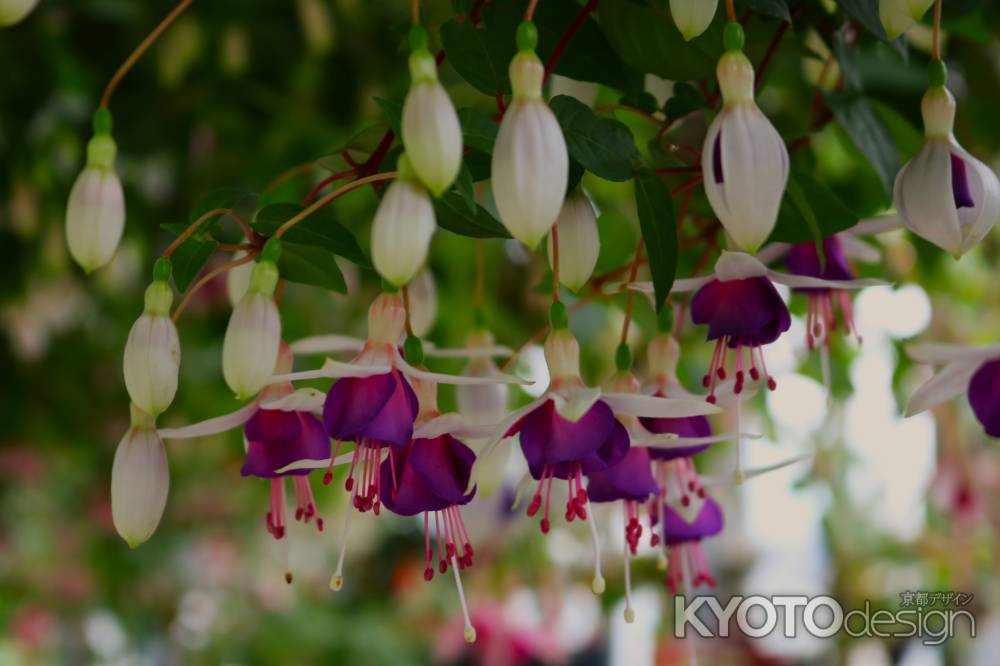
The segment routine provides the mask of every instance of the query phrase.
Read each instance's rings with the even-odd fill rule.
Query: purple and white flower
[[[973,412],[987,434],[993,437],[1000,437],[1000,343],[978,347],[950,344],[929,343],[912,345],[907,348],[908,355],[917,362],[944,366],[938,372],[911,395],[906,408],[906,416],[912,416],[966,393]]]

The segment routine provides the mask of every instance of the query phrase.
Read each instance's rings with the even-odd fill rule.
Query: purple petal
[[[691,302],[691,317],[695,324],[709,324],[708,340],[715,340],[727,336],[731,338],[730,346],[743,345],[757,346],[771,343],[790,327],[790,315],[786,306],[772,283],[763,277],[723,281],[713,280],[698,290]]]
[[[640,418],[640,424],[653,434],[674,434],[679,437],[690,438],[710,437],[712,433],[710,424],[706,416],[694,416],[690,417],[668,418]],[[664,449],[650,448],[649,453],[652,458],[658,460],[670,460],[691,457],[709,448],[712,444],[701,444],[682,448]]]
[[[699,541],[704,538],[718,534],[723,528],[724,520],[721,508],[711,497],[706,497],[704,503],[694,521],[689,523],[674,509],[668,505],[664,504],[663,509],[662,527],[664,540],[669,546],[687,542]]]
[[[625,458],[630,449],[630,439],[627,429],[616,419],[608,436],[599,448],[581,461],[583,474],[595,473],[616,465]]]
[[[453,505],[469,503],[476,491],[466,494],[471,473],[471,469],[476,457],[474,452],[467,446],[452,436],[447,434],[433,439],[416,439],[411,446],[408,461],[409,465],[437,497]]]
[[[592,502],[605,502],[621,500],[645,501],[649,496],[658,494],[659,489],[651,471],[651,461],[648,448],[636,447],[629,450],[619,462],[609,468],[588,475],[587,493]]]
[[[562,463],[580,462],[604,445],[616,422],[611,409],[604,403],[598,400],[578,422],[569,421],[558,414],[553,400],[548,400],[523,418],[510,432],[519,432],[522,451],[530,467],[534,469],[541,469],[547,466]]]
[[[367,438],[403,446],[410,440],[418,406],[416,397],[411,387],[397,370],[390,373],[363,378],[346,378],[336,381],[328,393],[324,407],[324,422],[331,437],[338,440],[353,440],[359,438]]]
[[[975,373],[970,381],[968,391],[968,399],[976,417],[983,426],[987,434],[993,437],[1000,437],[1000,359],[985,362]]]
[[[311,470],[306,469],[277,474],[276,470],[303,459],[322,460],[330,457],[331,453],[330,439],[318,418],[306,412],[280,412],[276,410],[259,410],[258,415],[264,412],[286,415],[285,421],[295,421],[296,427],[285,427],[290,432],[295,431],[295,436],[285,439],[259,439],[251,438],[250,421],[245,431],[248,445],[244,464],[241,470],[241,475],[268,478],[291,475],[296,476],[308,475]]]
[[[712,163],[713,175],[715,183],[719,184],[724,182],[721,151],[721,129],[715,139],[712,152]]]
[[[837,236],[832,236],[823,240],[823,249],[825,257],[825,265],[821,271],[819,256],[815,243],[801,243],[793,245],[788,252],[785,262],[789,272],[793,274],[830,280],[849,280],[854,279],[854,274],[848,263],[841,243]],[[826,292],[830,289],[799,288],[795,290],[802,292]]]
[[[379,471],[380,475],[381,501],[384,506],[397,515],[410,516],[427,511],[437,511],[448,507],[450,502],[439,498],[408,462],[412,449],[412,444],[397,448],[393,448],[390,455],[382,463]],[[393,485],[394,478],[396,482],[395,489]]]
[[[257,441],[269,443],[279,443],[293,440],[298,437],[302,426],[297,412],[275,410],[259,409],[246,423],[244,427],[244,433],[247,440],[252,442]]]
[[[974,207],[975,203],[972,197],[968,180],[966,163],[958,156],[953,153],[950,155],[951,161],[952,187],[954,200],[956,208]]]

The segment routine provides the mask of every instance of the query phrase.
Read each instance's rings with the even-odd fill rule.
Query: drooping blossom
[[[454,182],[460,170],[463,147],[462,130],[454,106],[447,93],[438,81],[437,66],[434,57],[427,49],[427,32],[421,27],[415,26],[411,34],[412,52],[409,59],[409,66],[412,82],[403,105],[401,121],[401,138],[415,173],[423,185],[436,197],[440,197]]]
[[[117,249],[123,232],[125,220],[125,203],[121,182],[113,166],[117,150],[115,142],[111,135],[111,114],[103,107],[94,115],[94,135],[88,144],[86,166],[75,181],[69,196],[66,212],[66,239],[70,253],[75,261],[89,274],[109,262]]]
[[[696,588],[703,584],[714,588],[716,582],[709,569],[701,547],[701,540],[721,533],[724,522],[722,510],[712,497],[703,492],[686,495],[690,500],[686,505],[680,501],[674,489],[667,487],[663,501],[661,522],[662,538],[669,552],[665,583],[674,595],[681,587]]]
[[[600,251],[600,243],[596,215],[590,198],[580,189],[568,197],[564,203],[555,224],[558,231],[559,251],[559,281],[573,292],[578,292],[588,281],[596,265]],[[553,265],[554,251],[553,235],[549,234],[547,253],[550,265]]]
[[[408,283],[425,263],[430,246],[430,242],[437,225],[432,200],[424,186],[419,182],[406,154],[399,156],[398,165],[399,177],[389,185],[377,208],[372,225],[371,246],[372,262],[379,274],[394,286],[401,287]]]
[[[671,0],[669,5],[671,16],[677,28],[686,41],[690,41],[704,32],[714,19],[718,6],[718,0]]]
[[[783,139],[757,105],[754,98],[754,68],[742,51],[743,35],[739,24],[730,23],[726,30],[728,51],[719,59],[717,73],[724,106],[707,131],[702,154],[702,166],[704,187],[711,206],[728,234],[740,249],[753,254],[764,243],[775,226],[789,171],[789,156]]]
[[[925,141],[917,155],[900,170],[896,178],[893,195],[895,204],[903,223],[909,230],[958,258],[982,240],[1000,218],[1000,181],[991,169],[962,148],[954,137],[955,100],[944,84],[944,75],[939,73],[941,85],[929,87],[922,101]]]
[[[169,263],[158,263],[158,267],[165,266],[166,275],[159,275],[146,290],[144,311],[131,328],[125,347],[123,358],[123,372],[126,388],[133,403],[155,418],[170,406],[176,394],[181,353],[177,329],[169,314],[173,296],[170,286],[164,278],[169,277]]]
[[[492,158],[491,180],[494,199],[501,221],[513,237],[534,249],[556,221],[563,203],[568,180],[568,152],[561,128],[554,114],[542,97],[544,66],[536,54],[537,32],[533,24],[526,22],[519,27],[517,37],[519,50],[511,62],[509,69],[513,98],[506,110],[497,135]]]
[[[155,530],[163,514],[169,489],[169,467],[163,442],[156,429],[153,417],[139,408],[133,403],[131,407],[131,426],[117,447],[112,468],[111,489],[112,518],[117,531],[132,549],[148,540]]]
[[[928,9],[935,0],[879,0],[878,6],[880,19],[889,40],[894,40],[912,27],[915,23],[919,22]]]
[[[938,372],[911,395],[906,408],[906,417],[915,415],[965,393],[974,414],[990,437],[1000,437],[1000,344],[977,347],[934,343],[913,345],[907,348],[908,355],[917,362],[944,366]]]

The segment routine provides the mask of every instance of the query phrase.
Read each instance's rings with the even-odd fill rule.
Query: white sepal
[[[331,334],[307,337],[298,340],[290,344],[292,352],[299,355],[316,354],[329,354],[345,352],[358,353],[365,347],[365,340],[348,336]]]
[[[256,413],[260,405],[260,396],[241,408],[231,413],[178,428],[165,428],[158,431],[160,436],[164,439],[192,439],[222,433],[242,425]]]
[[[774,282],[793,288],[818,288],[841,289],[860,289],[875,286],[886,286],[892,283],[875,278],[862,278],[850,280],[828,280],[816,277],[784,273],[773,271],[768,271],[768,277]]]
[[[733,432],[703,437],[680,437],[668,434],[655,435],[651,434],[635,436],[631,437],[631,445],[662,450],[672,450],[737,440],[741,435],[743,439],[762,439],[764,435],[755,433],[743,433],[739,435]]]
[[[77,178],[70,193],[66,213],[66,237],[70,253],[76,262],[88,273],[108,263],[115,253],[123,232],[125,221],[125,204],[121,181],[113,169],[87,166]]]
[[[397,179],[387,189],[377,208],[372,227],[371,247],[372,261],[379,274],[395,286],[403,286],[415,275],[425,262],[436,225],[434,210],[430,196],[422,186],[404,179]]]
[[[123,374],[127,390],[132,401],[144,411],[155,417],[162,413],[172,402],[176,393],[181,352],[176,326],[169,316],[145,313],[136,320],[131,329],[125,347],[123,361]]]
[[[149,422],[137,425],[134,418],[132,425],[117,447],[112,468],[111,497],[113,523],[120,536],[133,548],[147,540],[154,532],[163,514],[169,489],[169,468],[164,446],[149,416]]]
[[[974,374],[983,362],[979,360],[956,360],[949,363],[915,391],[908,400],[905,413],[907,417],[913,416],[965,393]]]
[[[754,468],[750,468],[743,470],[741,474],[725,476],[701,476],[702,484],[707,487],[712,487],[738,485],[744,481],[752,479],[771,472],[779,470],[797,463],[812,460],[814,456],[811,454],[804,454],[795,456],[773,464]]]
[[[355,453],[352,451],[338,456],[334,461],[330,458],[320,460],[308,459],[304,459],[296,461],[274,471],[278,474],[285,474],[289,472],[300,470],[304,470],[325,469],[332,466],[337,466],[351,462]]]
[[[549,231],[559,215],[568,182],[568,152],[562,132],[554,113],[540,98],[519,98],[515,96],[501,123],[494,148],[491,167],[491,178],[494,200],[502,222],[511,234],[533,250]]]
[[[618,414],[625,415],[643,417],[674,418],[693,416],[718,414],[722,411],[719,407],[701,399],[679,398],[665,398],[653,396],[616,393],[605,393],[599,398]]]
[[[281,338],[281,324],[278,310],[272,296],[250,290],[232,312],[225,335],[223,346],[223,373],[227,384],[240,400],[251,397],[270,382],[276,366]]]
[[[906,346],[907,355],[914,361],[931,364],[941,364],[961,360],[978,361],[982,362],[1000,357],[1000,344],[980,346],[971,346],[959,344],[943,343],[920,343]]]
[[[335,379],[349,377],[360,378],[386,374],[392,371],[392,367],[387,365],[375,364],[343,363],[327,358],[321,368],[313,370],[309,370],[273,375],[267,383],[272,384],[324,378]]]
[[[600,241],[596,217],[593,205],[587,196],[581,191],[570,195],[564,203],[556,222],[559,244],[559,274],[560,282],[572,291],[577,292],[587,283],[596,265],[600,251]],[[553,237],[550,232],[547,246],[549,265],[553,265]]]
[[[393,365],[404,374],[411,378],[424,381],[455,385],[479,385],[502,384],[531,385],[534,381],[521,378],[516,376],[498,372],[494,374],[480,376],[454,375],[432,372],[418,369],[407,363],[399,353],[398,349],[394,349],[394,356]]]
[[[879,0],[879,17],[889,40],[894,40],[905,32],[921,19],[934,0]]]
[[[261,409],[286,411],[317,412],[323,409],[326,397],[325,393],[313,388],[303,388],[276,399],[262,401],[260,405]]]

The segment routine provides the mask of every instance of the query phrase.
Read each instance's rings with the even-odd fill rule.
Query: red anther
[[[456,551],[455,547],[453,543],[447,543],[446,546],[446,550],[447,558],[450,559],[455,555]]]
[[[581,505],[585,505],[588,501],[589,498],[587,493],[584,488],[579,488],[576,498],[577,502]]]
[[[329,471],[328,470],[325,474],[324,472],[322,483],[325,485],[329,485],[332,481],[333,477],[333,473]]]
[[[529,505],[527,511],[527,517],[533,517],[537,513],[540,508],[542,499],[540,494],[536,494]]]
[[[324,522],[322,518],[317,518],[317,527],[318,531],[322,532],[324,528]]]
[[[776,383],[773,377],[768,377],[768,386],[769,390],[774,391],[776,388]]]
[[[704,375],[702,382],[703,386],[703,387],[707,388],[710,384],[711,380],[711,378],[709,374]]]
[[[285,534],[285,530],[283,526],[279,526],[275,528],[275,532],[274,534],[275,538],[280,540]]]
[[[376,501],[374,504],[373,508],[375,516],[379,516],[380,514],[380,502]]]
[[[440,561],[439,564],[439,572],[442,574],[446,573],[448,567],[448,563],[445,561]]]
[[[651,546],[655,547],[659,545],[660,542],[660,538],[658,534],[654,533],[652,533],[650,543],[651,541]]]
[[[736,372],[736,384],[742,384],[744,381],[744,371],[740,370]]]
[[[683,495],[681,499],[681,503],[684,507],[688,507],[690,504],[690,498],[687,494]]]
[[[717,397],[713,394],[711,394],[706,397],[706,401],[711,404],[715,404],[717,401]]]
[[[548,534],[550,528],[550,524],[548,519],[544,518],[540,522],[540,529],[543,534]]]
[[[355,495],[353,498],[353,506],[360,511],[363,511],[362,497]]]
[[[565,513],[564,518],[567,522],[572,522],[575,517],[575,512],[573,508],[568,506]]]
[[[759,381],[760,377],[760,373],[759,371],[756,367],[752,367],[754,368],[751,368],[750,373],[751,378],[755,381]]]
[[[576,516],[581,520],[587,520],[587,513],[585,507],[581,504],[576,504]]]
[[[696,485],[694,481],[690,480],[688,484],[688,487],[689,491],[695,491],[696,489]]]
[[[697,493],[699,497],[703,499],[705,496],[705,492],[704,488],[698,488]]]
[[[739,394],[742,392],[743,388],[743,383],[739,381],[737,381],[734,386],[734,392],[735,394]]]
[[[354,486],[354,482],[353,477],[348,477],[345,482],[345,489],[348,493],[352,491]]]
[[[300,521],[298,520],[302,520],[305,513],[302,508],[297,508],[295,512],[295,520]],[[306,516],[306,520],[308,521],[308,516]]]
[[[717,586],[717,582],[711,575],[707,573],[701,573],[697,575],[694,582],[694,586],[698,586],[699,584],[704,583],[708,586],[714,588]]]
[[[433,579],[434,573],[434,569],[429,566],[424,570],[424,580],[429,582]]]
[[[725,380],[726,376],[727,376],[726,372],[724,368],[720,366],[717,370],[716,373],[717,377],[721,380]]]
[[[470,560],[471,561],[474,551],[472,546],[470,542],[465,544],[465,549]]]

